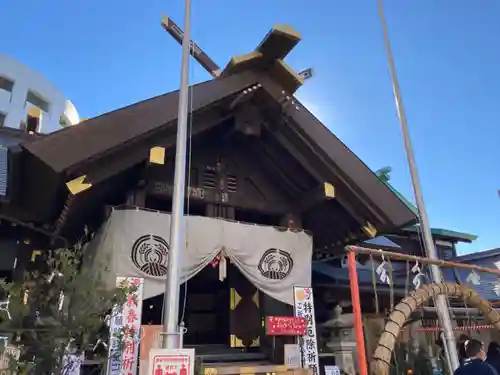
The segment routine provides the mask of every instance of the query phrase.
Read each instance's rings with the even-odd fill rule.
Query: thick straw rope
[[[401,329],[410,317],[412,313],[425,303],[433,299],[438,295],[443,294],[452,297],[460,297],[467,301],[468,304],[478,309],[483,315],[486,320],[490,322],[493,327],[500,330],[500,313],[494,309],[490,303],[473,290],[457,284],[449,283],[441,283],[439,284],[431,284],[425,285],[412,293],[401,301],[390,315],[379,340],[378,346],[374,353],[371,365],[371,372],[375,375],[389,375],[389,370],[392,356],[396,341]]]

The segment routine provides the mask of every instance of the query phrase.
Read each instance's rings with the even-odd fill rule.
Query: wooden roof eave
[[[347,187],[364,203],[365,207],[378,216],[386,217],[386,222],[381,231],[385,232],[414,223],[416,219],[414,215],[378,178],[366,165],[318,120],[296,99],[287,93],[269,77],[262,77],[261,82],[265,91],[272,99],[281,104],[282,116],[288,120],[292,120],[297,127],[296,131],[309,142],[310,147],[319,158],[327,161],[330,166],[338,174],[340,170]],[[294,103],[285,103],[292,101]]]
[[[154,134],[173,122],[177,119],[178,90],[170,93],[122,108],[88,120],[79,125],[56,132],[36,141],[23,144],[24,149],[40,159],[55,171],[59,173],[99,158],[126,144]],[[240,74],[204,82],[193,87],[193,111],[197,111],[206,107],[215,102],[231,95],[236,94],[253,85],[257,84],[257,75],[252,72],[244,72]]]
[[[335,199],[342,207],[342,212],[347,214],[358,223],[358,229],[350,228],[346,233],[351,240],[365,238],[365,233],[371,233],[374,231],[366,230],[376,224],[376,227],[382,227],[387,222],[380,214],[367,211],[360,198],[347,189],[343,180],[339,179],[339,173],[334,169],[332,169],[327,158],[318,158],[316,151],[312,152],[312,148],[308,146],[309,143],[301,136],[293,131],[291,124],[285,119],[280,121],[281,112],[278,105],[273,109],[267,107],[261,99],[260,103],[263,109],[270,118],[265,123],[266,128],[271,132],[278,143],[291,154],[316,182],[309,192],[304,192],[303,202],[299,202],[298,206],[300,211],[307,216],[311,211],[314,216],[318,213],[317,209],[330,199],[323,192],[323,196],[318,195],[318,190],[324,190],[325,184],[331,185]],[[353,230],[357,233],[354,237]],[[345,236],[341,238],[344,242]]]

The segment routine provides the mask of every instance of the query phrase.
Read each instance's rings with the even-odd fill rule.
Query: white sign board
[[[340,375],[340,370],[338,366],[325,366],[325,375]]]
[[[151,349],[149,355],[149,366],[147,375],[194,375],[195,355],[195,349]]]
[[[313,289],[310,287],[294,287],[294,312],[296,317],[301,317],[305,318],[307,323],[306,334],[299,338],[299,344],[302,362],[302,367],[313,371],[313,375],[319,375],[319,363],[316,331],[313,293]]]
[[[284,347],[284,353],[285,365],[286,369],[296,369],[301,368],[301,355],[300,348],[298,344],[285,344]]]
[[[144,279],[135,277],[117,277],[116,283],[117,287],[128,286],[135,286],[136,290],[128,296],[123,306],[114,306],[110,321],[110,332],[109,355],[107,375],[135,375],[137,372],[137,368],[141,327],[141,323],[143,292]],[[118,336],[123,333],[123,339],[122,346],[120,349],[120,342]]]

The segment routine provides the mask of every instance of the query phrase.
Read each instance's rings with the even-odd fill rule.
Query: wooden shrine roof
[[[234,60],[223,72],[221,77],[195,85],[192,90],[193,137],[208,128],[215,126],[233,113],[233,108],[251,101],[276,124],[272,134],[281,145],[320,183],[328,181],[333,183],[340,196],[348,197],[341,203],[347,212],[361,222],[367,217],[372,218],[380,235],[415,222],[415,215],[358,157],[292,95],[298,86],[291,84],[297,76],[288,67],[280,72],[269,67],[277,65],[284,67],[282,59],[293,46],[293,35],[284,37],[283,43],[289,43],[278,53],[280,42],[272,32],[257,50],[259,64],[249,63],[246,59]],[[64,221],[71,207],[85,207],[91,201],[117,191],[134,177],[134,168],[148,160],[149,149],[168,138],[168,147],[174,147],[177,121],[178,90],[86,120],[79,124],[21,144],[22,154],[15,166],[18,190],[10,192],[13,201],[31,213],[33,222],[54,227],[57,221]],[[320,210],[310,211],[309,216],[322,215],[321,230],[335,232],[331,219],[336,215],[332,209],[336,203],[326,202]],[[83,183],[93,184],[90,189],[80,194],[74,194],[67,190],[66,183],[81,176]],[[278,28],[278,34],[287,35],[287,29]],[[274,48],[266,48],[267,43],[275,44]]]

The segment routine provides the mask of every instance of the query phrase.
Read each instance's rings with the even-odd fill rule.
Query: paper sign
[[[195,349],[152,349],[149,354],[149,362],[148,375],[194,375]]]
[[[270,336],[303,336],[306,332],[306,328],[307,324],[304,318],[284,316],[268,316],[266,319],[266,334]]]
[[[340,375],[340,370],[338,366],[324,366],[325,370],[325,375]]]
[[[300,348],[298,344],[286,344],[284,345],[284,349],[285,365],[286,369],[296,369],[301,368],[301,359]]]

